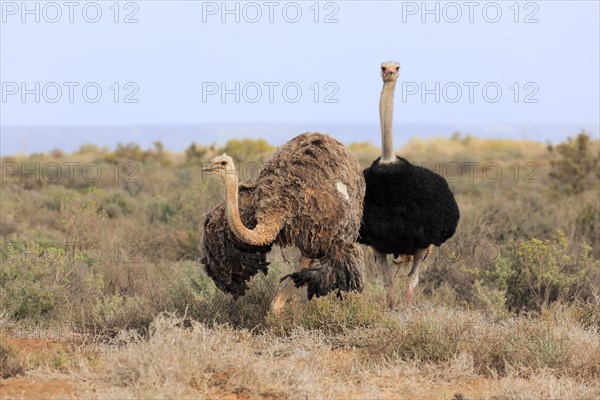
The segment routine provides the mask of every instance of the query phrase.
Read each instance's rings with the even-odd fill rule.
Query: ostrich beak
[[[203,167],[202,170],[204,172],[211,172],[211,173],[216,171],[217,169],[217,165],[213,164],[210,164],[210,165]]]

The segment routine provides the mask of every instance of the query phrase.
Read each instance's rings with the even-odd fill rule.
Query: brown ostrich
[[[287,142],[271,156],[258,176],[252,181],[239,185],[233,160],[226,155],[215,157],[204,170],[219,174],[225,186],[225,203],[216,207],[206,218],[203,244],[204,256],[203,260],[207,273],[221,290],[231,293],[236,297],[244,294],[247,287],[247,281],[259,271],[267,272],[266,255],[274,244],[284,247],[295,246],[300,250],[302,257],[299,263],[300,270],[283,278],[284,283],[272,305],[274,311],[280,310],[295,287],[307,286],[309,298],[324,295],[331,291],[360,291],[363,287],[363,262],[361,249],[356,243],[361,222],[365,185],[358,161],[341,143],[327,135],[316,133],[304,133]]]

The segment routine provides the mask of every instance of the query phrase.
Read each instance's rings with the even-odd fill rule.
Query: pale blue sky
[[[256,3],[263,16],[253,24],[257,8],[241,2],[227,2],[229,8],[240,7],[240,23],[234,21],[235,15],[226,15],[226,23],[221,23],[221,2],[179,1],[150,1],[120,2],[120,21],[132,12],[139,23],[114,23],[114,1],[98,1],[103,15],[97,23],[86,22],[82,14],[85,5],[88,18],[95,18],[95,8],[82,1],[74,9],[74,23],[69,22],[69,8],[58,2],[62,16],[56,24],[45,21],[56,17],[56,9],[40,1],[40,23],[34,21],[35,15],[22,15],[21,2],[2,1],[1,45],[2,125],[111,125],[280,122],[378,122],[377,104],[381,86],[379,63],[392,58],[402,64],[400,80],[415,89],[423,82],[430,90],[440,81],[440,102],[436,104],[433,93],[422,102],[418,93],[402,101],[402,85],[397,88],[395,121],[449,124],[556,123],[599,124],[600,52],[599,1],[542,1],[517,3],[519,22],[515,23],[515,2],[475,2],[472,24],[469,20],[469,9],[463,1],[456,2],[462,15],[457,23],[446,21],[456,18],[457,8],[445,2],[427,2],[429,8],[440,7],[439,24],[432,13],[421,22],[422,2],[378,1],[319,2],[319,22],[315,24],[315,2],[275,2],[272,24],[268,20],[269,7],[262,0]],[[222,102],[219,96],[202,92],[215,87],[211,82],[233,88],[240,82],[240,103],[236,103],[232,93]],[[81,89],[88,82],[97,82],[103,93],[98,103],[88,103],[82,96]],[[57,103],[49,103],[41,93],[48,82],[58,82],[63,96]],[[36,103],[33,94],[27,95],[23,104],[20,94],[22,81],[30,90],[40,81],[40,103]],[[496,104],[484,99],[481,88],[491,82],[488,94],[492,99],[498,86],[503,92]],[[123,103],[123,96],[137,88],[138,103]],[[68,102],[68,87],[62,82],[75,82],[73,103]],[[469,102],[466,82],[475,82],[473,102]],[[294,18],[297,3],[302,13],[298,23],[285,21]],[[503,13],[496,24],[485,21],[496,17],[496,4]],[[120,83],[118,104],[113,99],[115,82]],[[262,98],[255,103],[249,102],[256,97],[256,85],[262,89]],[[290,102],[298,86],[303,94],[297,102]],[[462,98],[453,104],[457,85],[462,89]],[[273,82],[273,102],[269,101],[269,86],[263,82]],[[56,90],[50,84],[45,97],[53,98]],[[322,23],[327,14],[338,23]],[[288,100],[280,89],[288,82]],[[323,102],[328,93],[337,103]],[[538,103],[523,102],[528,94]],[[517,81],[519,87],[518,102],[514,102]],[[523,23],[527,16],[538,23]],[[28,6],[34,9],[36,1],[27,1]],[[314,95],[318,86],[319,98],[315,104]]]

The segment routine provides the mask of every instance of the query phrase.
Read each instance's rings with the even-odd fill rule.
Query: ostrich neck
[[[241,221],[239,210],[238,195],[238,186],[237,177],[235,171],[225,171],[225,178],[226,200],[226,216],[229,227],[236,236],[242,241],[248,244],[256,246],[261,246],[266,245],[274,241],[280,229],[280,225],[276,224],[259,224],[252,230],[248,229]]]
[[[395,160],[395,156],[393,148],[393,142],[392,129],[393,117],[394,95],[396,81],[385,81],[383,87],[380,99],[380,119],[382,139],[382,153],[381,160],[386,162]]]

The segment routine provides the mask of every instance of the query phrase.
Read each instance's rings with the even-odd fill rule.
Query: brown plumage
[[[206,217],[204,224],[204,235],[202,245],[202,251],[203,255],[200,261],[205,267],[206,272],[220,290],[233,294],[236,298],[244,294],[248,287],[247,282],[250,278],[260,271],[267,273],[266,255],[271,249],[271,245],[259,246],[248,245],[239,240],[228,227],[225,212],[225,202],[221,202]],[[242,220],[247,227],[254,227],[256,223],[253,196],[256,184],[256,180],[244,182],[239,185],[239,204]]]
[[[309,297],[323,295],[333,290],[346,291],[363,289],[363,265],[362,252],[356,243],[361,221],[365,188],[364,178],[357,159],[339,142],[330,136],[318,133],[304,133],[287,142],[267,160],[262,171],[254,180],[238,186],[233,161],[225,155],[213,159],[207,170],[220,173],[226,187],[226,201],[215,208],[206,218],[203,245],[204,255],[203,262],[208,273],[220,289],[240,297],[247,288],[247,281],[259,271],[267,272],[266,255],[273,244],[298,247],[305,261],[303,269],[284,278],[291,278],[297,287],[307,285]]]

